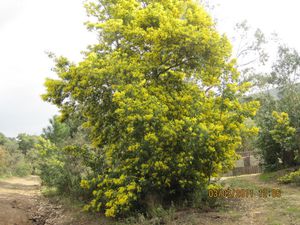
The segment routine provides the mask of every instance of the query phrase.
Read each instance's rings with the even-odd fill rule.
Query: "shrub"
[[[263,106],[258,112],[256,119],[256,123],[259,124],[260,128],[259,134],[256,143],[258,149],[257,154],[258,152],[263,161],[263,166],[266,171],[274,171],[279,169],[283,167],[290,167],[296,165],[296,157],[298,153],[298,146],[295,138],[295,134],[296,130],[290,120],[290,115],[284,112],[277,112],[276,106],[277,104],[275,100],[270,96],[265,96],[261,98],[261,102]]]
[[[20,176],[21,177],[26,176],[30,174],[31,174],[32,169],[29,163],[28,163],[24,158],[20,160],[13,166],[12,171],[12,175],[16,176]]]
[[[6,146],[0,146],[0,175],[3,176],[25,176],[30,174],[31,172],[31,168],[30,163],[28,163],[23,154],[15,148],[10,148]]]
[[[278,179],[279,182],[284,184],[295,183],[295,184],[300,186],[300,169],[297,169],[299,170],[290,173],[286,175],[279,178]]]
[[[0,145],[0,175],[4,175],[7,171],[7,154],[6,150],[2,147]]]
[[[70,195],[76,197],[81,197],[86,195],[86,191],[85,193],[80,186],[80,181],[84,178],[86,178],[89,173],[89,168],[83,164],[80,156],[76,153],[80,150],[73,146],[68,146],[61,148],[52,143],[48,140],[41,138],[40,143],[36,146],[39,152],[40,158],[39,166],[40,176],[44,185],[51,187],[56,187],[58,192],[61,194],[65,194]]]

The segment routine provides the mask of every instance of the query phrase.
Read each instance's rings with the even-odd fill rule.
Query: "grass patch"
[[[284,169],[272,172],[265,172],[261,174],[260,173],[259,179],[260,181],[268,183],[271,182],[277,182],[278,178],[279,178],[292,172],[296,170],[296,168],[286,168],[288,169]]]
[[[6,174],[5,175],[3,174],[1,175],[0,176],[0,180],[1,180],[12,177],[12,175]]]
[[[226,187],[236,188],[251,189],[255,189],[255,190],[259,188],[256,184],[250,181],[246,180],[242,178],[229,178],[222,182],[222,184]]]
[[[296,218],[300,218],[300,210],[299,206],[290,206],[286,208],[286,210],[287,214]]]
[[[267,182],[277,181],[275,180],[279,177],[278,172],[266,172],[259,175],[259,177],[260,181]]]
[[[64,205],[65,208],[70,209],[77,209],[81,210],[83,208],[84,204],[84,203],[78,200],[67,195],[61,194],[56,187],[53,187],[43,186],[41,190],[42,195],[48,198],[50,201],[55,203],[58,204]]]
[[[43,186],[41,189],[41,191],[42,195],[49,198],[53,197],[58,196],[58,192],[57,188],[53,187]]]
[[[300,208],[294,207],[288,207],[287,210],[287,212],[294,213],[300,213]]]

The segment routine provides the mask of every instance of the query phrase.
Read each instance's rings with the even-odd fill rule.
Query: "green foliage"
[[[300,169],[297,169],[299,170],[290,173],[286,175],[279,178],[278,179],[279,182],[284,184],[295,183],[295,184],[300,186]]]
[[[19,176],[21,177],[26,176],[31,174],[31,169],[32,169],[30,165],[26,160],[27,159],[20,159],[22,160],[18,160],[18,161],[13,167],[12,172],[11,174],[15,176]]]
[[[0,175],[3,176],[23,176],[27,175],[31,173],[31,167],[29,163],[27,161],[25,156],[19,148],[18,146],[18,142],[14,139],[5,137],[3,134],[0,134]]]
[[[4,145],[7,141],[7,139],[4,134],[0,133],[0,145]]]
[[[16,139],[18,144],[18,148],[22,151],[22,153],[26,156],[29,151],[33,148],[37,142],[37,136],[33,136],[26,134],[22,133],[24,134],[19,134]]]
[[[258,139],[258,145],[262,150],[261,152],[264,160],[266,169],[269,170],[274,170],[279,168],[282,161],[283,165],[290,166],[294,165],[295,159],[294,155],[297,150],[295,135],[296,129],[291,126],[288,114],[283,112],[279,113],[273,110],[271,118],[267,115],[264,116],[264,120],[261,125],[261,130],[260,135]],[[264,125],[268,125],[265,128]]]
[[[47,92],[43,99],[57,105],[65,117],[71,116],[75,113],[83,115],[85,119],[84,126],[90,129],[90,136],[96,149],[100,149],[101,155],[91,154],[100,158],[96,167],[101,168],[93,179],[81,181],[82,187],[93,190],[93,199],[86,208],[98,211],[105,211],[105,215],[112,217],[122,215],[139,208],[148,195],[157,195],[166,202],[179,196],[184,197],[206,186],[212,176],[232,168],[237,157],[235,152],[241,141],[241,130],[245,128],[243,122],[245,118],[254,116],[258,102],[240,102],[240,98],[249,87],[248,83],[238,84],[238,73],[235,68],[235,61],[231,59],[231,47],[226,37],[218,34],[212,20],[202,7],[192,0],[184,1],[177,0],[153,1],[126,0],[117,2],[101,0],[85,4],[89,15],[95,17],[96,21],[87,23],[88,28],[97,32],[100,37],[99,43],[89,48],[83,61],[76,65],[71,63],[64,57],[56,58],[56,72],[60,79],[47,79],[46,84]]]
[[[59,161],[60,153],[57,147],[49,141],[45,140],[41,138],[40,142],[37,146],[38,151],[41,159],[40,163],[40,176],[44,184],[45,184],[49,186],[55,186],[57,183],[59,186],[59,182],[64,180],[62,176],[63,176],[63,162]]]
[[[255,122],[251,118],[247,118],[244,123],[244,129],[241,130],[241,144],[238,149],[238,151],[249,151],[254,152],[256,151],[255,144],[255,143],[259,130],[256,126]]]
[[[258,137],[256,141],[256,145],[258,149],[258,153],[263,160],[263,165],[266,170],[271,171],[277,169],[280,165],[281,151],[282,151],[280,144],[275,141],[269,131],[275,127],[275,121],[271,114],[276,108],[277,103],[271,96],[267,95],[260,97],[261,107],[257,114],[255,118],[256,124],[259,124],[259,133]]]
[[[264,172],[263,174],[262,172],[259,176],[259,179],[264,182],[270,182],[276,180],[275,178],[278,176],[277,172]]]
[[[51,141],[52,143],[57,144],[64,142],[64,140],[70,136],[70,129],[67,125],[67,124],[61,122],[61,120],[58,116],[54,116],[53,118],[49,120],[50,124],[50,125],[43,129],[43,137],[46,139]]]
[[[7,154],[8,154],[6,150],[4,149],[2,148],[4,147],[0,147],[0,174],[1,176],[5,174],[7,169]]]
[[[88,197],[90,192],[84,192],[80,186],[81,179],[88,177],[96,171],[95,164],[99,160],[100,156],[96,158],[97,151],[95,151],[91,148],[87,137],[88,131],[82,129],[81,125],[82,123],[81,118],[74,114],[73,116],[66,119],[55,115],[50,121],[50,125],[44,130],[34,153],[39,153],[35,156],[40,176],[44,185],[48,186],[50,188],[56,188],[57,193],[67,195],[77,198]]]
[[[299,86],[297,82],[299,78],[300,58],[298,52],[285,46],[280,46],[278,50],[278,59],[273,65],[271,74],[266,77],[262,77],[265,87],[269,86],[277,88],[259,94],[259,98],[262,106],[255,119],[256,123],[260,125],[260,131],[258,141],[258,147],[266,168],[272,170],[282,167],[287,167],[296,165],[300,157],[299,151],[300,143],[298,139],[297,141],[296,131],[300,126],[300,97]],[[281,112],[285,112],[280,115],[272,111]]]
[[[38,151],[40,160],[39,163],[40,176],[44,185],[57,188],[58,193],[63,194],[67,193],[69,195],[76,197],[81,197],[85,196],[80,186],[80,180],[88,176],[88,168],[83,165],[80,155],[76,154],[80,151],[77,147],[68,146],[61,149],[54,144],[47,140],[40,138],[39,143],[36,147]]]
[[[287,151],[291,150],[293,142],[295,142],[295,140],[293,140],[293,138],[295,134],[295,128],[291,127],[290,124],[289,118],[287,113],[281,112],[283,113],[279,113],[275,111],[273,111],[272,114],[276,122],[274,126],[274,129],[270,131],[270,133],[273,139],[278,143]]]

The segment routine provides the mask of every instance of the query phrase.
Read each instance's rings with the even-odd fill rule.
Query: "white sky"
[[[209,2],[215,6],[213,13],[217,18],[220,25],[220,30],[224,32],[230,32],[234,24],[246,19],[252,28],[260,28],[265,33],[270,34],[274,32],[278,33],[280,38],[281,39],[290,46],[300,50],[300,33],[299,29],[300,15],[299,11],[300,7],[300,1],[296,0],[226,0],[209,0]]]
[[[77,62],[81,58],[80,51],[84,50],[87,45],[93,43],[96,36],[86,30],[83,22],[87,20],[85,16],[85,11],[81,0],[0,0],[0,131],[8,136],[15,136],[19,133],[24,132],[32,134],[40,134],[43,127],[48,124],[48,119],[52,117],[57,111],[55,107],[42,101],[40,96],[44,91],[43,83],[46,77],[53,76],[51,70],[53,63],[44,52],[50,51],[60,55],[64,55]]]
[[[85,29],[83,22],[87,20],[83,6],[82,0],[0,0],[0,131],[8,136],[15,136],[19,133],[24,132],[32,134],[40,134],[42,130],[48,123],[48,119],[58,112],[55,107],[43,102],[40,97],[44,90],[43,84],[46,77],[53,76],[50,70],[53,64],[44,52],[49,51],[66,56],[75,62],[81,59],[80,51],[84,50],[87,45],[95,42],[96,36]],[[266,33],[277,32],[282,39],[291,46],[300,50],[300,32],[297,25],[300,20],[300,1],[294,0],[211,0],[210,3],[216,5],[212,15],[218,18],[219,27],[222,32],[230,33],[234,24],[246,19],[253,28],[259,27]]]

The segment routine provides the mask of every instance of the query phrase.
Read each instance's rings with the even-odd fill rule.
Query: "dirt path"
[[[87,215],[82,213],[80,208],[78,207],[74,209],[61,205],[59,201],[44,197],[41,193],[41,188],[39,176],[28,176],[30,177],[20,178],[14,177],[0,180],[0,225],[89,225],[108,224],[105,222],[100,222],[100,219],[96,217]]]
[[[38,177],[34,176],[32,176],[25,178],[12,178],[0,180],[0,225],[30,225],[34,224],[32,220],[35,208],[38,204],[40,182]]]
[[[30,177],[20,178],[14,177],[0,180],[0,225],[54,225],[59,224],[55,222],[62,214],[61,207],[51,203],[45,198],[41,196],[40,189],[40,180],[38,176],[28,176]]]

